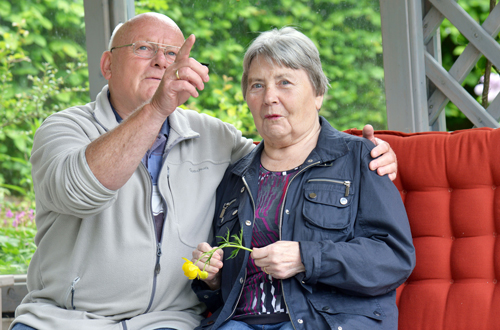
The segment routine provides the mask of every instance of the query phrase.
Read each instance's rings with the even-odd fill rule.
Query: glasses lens
[[[134,47],[134,53],[139,56],[146,58],[153,58],[156,54],[159,48],[162,51],[167,61],[171,63],[175,61],[179,48],[174,46],[160,46],[155,43],[144,41],[138,41],[140,42],[135,42]]]
[[[150,58],[154,57],[154,56],[156,52],[156,45],[146,42],[136,42],[134,46],[134,53],[139,56],[141,57]]]
[[[179,50],[179,48],[178,47],[169,46],[165,47],[160,47],[163,48],[165,57],[169,62],[174,62],[176,58],[177,54],[177,53]]]

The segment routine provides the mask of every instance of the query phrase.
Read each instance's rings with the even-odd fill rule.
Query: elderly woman
[[[410,275],[415,263],[414,247],[406,214],[399,193],[387,176],[381,177],[369,169],[371,141],[336,131],[319,113],[328,84],[322,69],[318,51],[310,39],[291,27],[262,33],[250,46],[244,58],[242,89],[258,130],[263,140],[255,150],[228,169],[218,190],[214,225],[215,247],[228,233],[239,236],[242,232],[243,245],[254,250],[250,253],[242,250],[235,258],[229,258],[231,250],[217,251],[206,268],[208,278],[194,282],[192,287],[213,314],[201,323],[200,329],[397,329],[396,289]],[[193,253],[193,261],[212,248],[208,243],[201,243]],[[205,257],[197,264],[202,268]]]

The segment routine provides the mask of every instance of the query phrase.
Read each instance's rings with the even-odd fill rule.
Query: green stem
[[[209,256],[207,260],[204,265],[203,269],[204,271],[206,266],[210,261],[211,257],[212,257],[216,250],[228,247],[234,247],[232,248],[242,249],[251,252],[254,250],[245,247],[241,245],[232,243],[225,243],[221,245],[212,249],[212,250],[202,253],[202,255],[198,258],[194,264],[197,264],[200,259],[207,255]]]
[[[245,250],[250,252],[254,251],[253,250],[240,245],[236,245],[229,243],[225,244],[224,244],[220,246],[220,248],[231,247],[232,247]]]

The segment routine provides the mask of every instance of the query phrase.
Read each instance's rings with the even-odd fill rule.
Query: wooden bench
[[[0,323],[0,330],[5,330],[9,328],[10,324],[14,318],[14,313],[16,308],[20,303],[27,293],[26,280],[26,275],[0,275],[0,309],[2,312],[2,320]]]

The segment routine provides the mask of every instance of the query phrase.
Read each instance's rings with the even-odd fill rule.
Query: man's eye
[[[177,54],[173,51],[167,51],[166,54],[167,56],[176,57]]]
[[[290,82],[286,80],[284,80],[283,82],[282,80],[282,85],[286,85],[290,84]]]
[[[262,84],[258,83],[254,84],[253,83],[252,88],[261,88],[262,86]]]
[[[144,45],[140,46],[137,48],[137,49],[141,51],[150,51],[152,48],[148,46]]]

